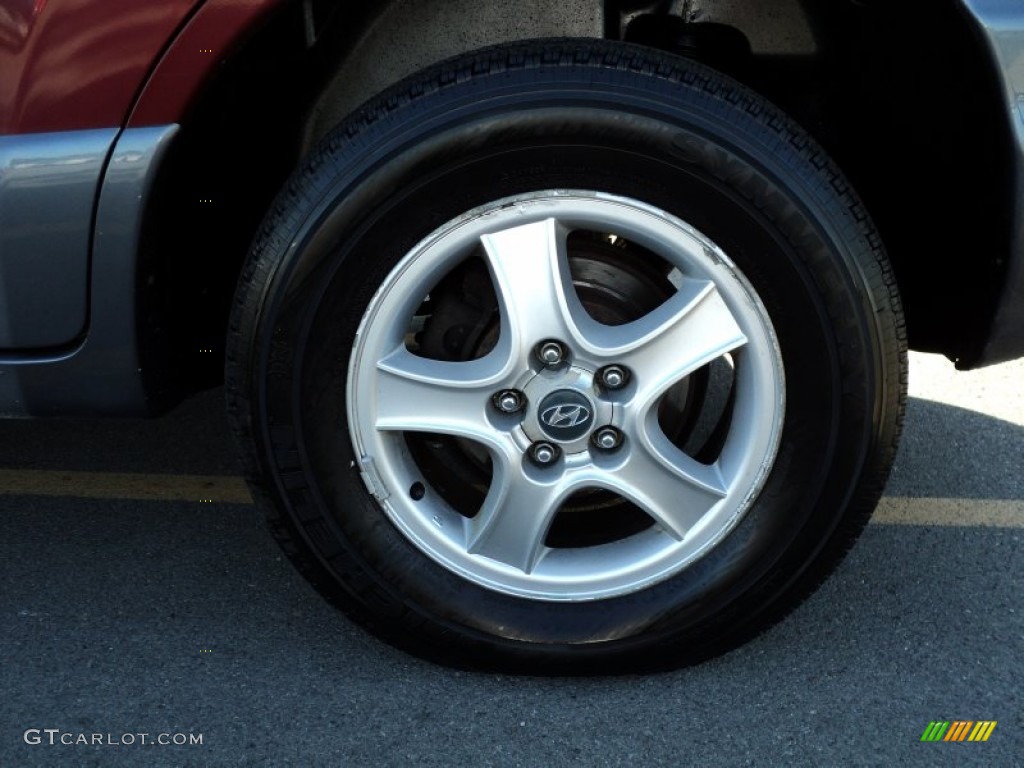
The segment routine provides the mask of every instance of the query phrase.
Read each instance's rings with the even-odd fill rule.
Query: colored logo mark
[[[954,742],[973,741],[988,741],[998,721],[931,721],[920,738],[922,742],[950,741]]]

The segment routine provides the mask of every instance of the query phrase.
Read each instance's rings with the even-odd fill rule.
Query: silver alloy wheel
[[[757,496],[774,461],[784,417],[784,376],[780,350],[767,312],[748,282],[716,244],[679,219],[636,200],[591,192],[559,189],[506,199],[469,212],[432,233],[401,260],[373,297],[362,319],[350,362],[347,409],[354,446],[367,487],[399,530],[432,559],[476,584],[507,594],[545,600],[580,601],[631,593],[666,579],[706,553],[734,527]],[[622,325],[601,325],[586,311],[573,285],[567,243],[575,231],[600,232],[638,244],[669,264],[674,294],[651,311]],[[497,298],[501,324],[493,347],[478,359],[454,362],[417,356],[406,343],[418,309],[442,277],[476,253],[483,255]],[[672,442],[659,421],[659,407],[667,392],[710,363],[726,358],[734,373],[728,429],[714,461],[702,463]],[[470,517],[456,510],[436,492],[405,441],[406,432],[451,435],[487,450],[492,474],[482,507]],[[597,546],[549,547],[546,538],[562,504],[579,491],[610,490],[648,514],[652,523],[639,532]],[[553,340],[563,343],[568,359],[548,367],[537,358],[538,346]],[[494,407],[495,395],[505,390],[525,393],[525,407],[512,414]],[[602,385],[600,372],[611,365],[630,372],[627,383],[615,391]],[[557,459],[545,465],[531,459],[531,446],[541,441],[558,445]],[[593,435],[612,426],[621,438],[609,451],[599,446]]]

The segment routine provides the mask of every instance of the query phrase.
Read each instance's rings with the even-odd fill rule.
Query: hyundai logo
[[[552,428],[557,429],[571,428],[587,421],[591,415],[589,409],[581,405],[558,405],[547,408],[540,416],[543,423]]]
[[[564,442],[572,442],[587,434],[594,421],[594,407],[582,393],[575,390],[563,389],[551,393],[542,400],[538,408],[538,418],[541,428],[548,437],[554,440]]]

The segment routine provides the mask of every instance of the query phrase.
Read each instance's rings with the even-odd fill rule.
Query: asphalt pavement
[[[157,421],[0,422],[0,767],[45,766],[895,766],[1024,766],[1024,471],[1024,362],[959,374],[938,357],[914,355],[905,437],[889,489],[873,523],[834,577],[788,619],[746,646],[701,666],[650,676],[572,679],[515,677],[457,672],[408,657],[364,633],[323,602],[293,570],[264,531],[258,514],[234,485],[238,471],[217,392],[204,394]],[[996,721],[986,742],[920,741],[932,721]],[[190,498],[201,478],[220,478],[208,502]]]

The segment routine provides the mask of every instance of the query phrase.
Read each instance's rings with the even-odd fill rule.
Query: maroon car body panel
[[[204,5],[194,0],[1,0],[0,5],[0,135],[77,130],[125,125],[139,95],[133,125],[153,125],[177,121],[200,85],[232,43],[282,0],[209,0]]]
[[[219,62],[227,58],[233,49],[248,32],[274,10],[284,4],[284,0],[208,0],[190,20],[165,53],[144,88],[129,120],[129,126],[136,127],[165,124],[178,121],[199,93],[203,82],[213,73]]]

